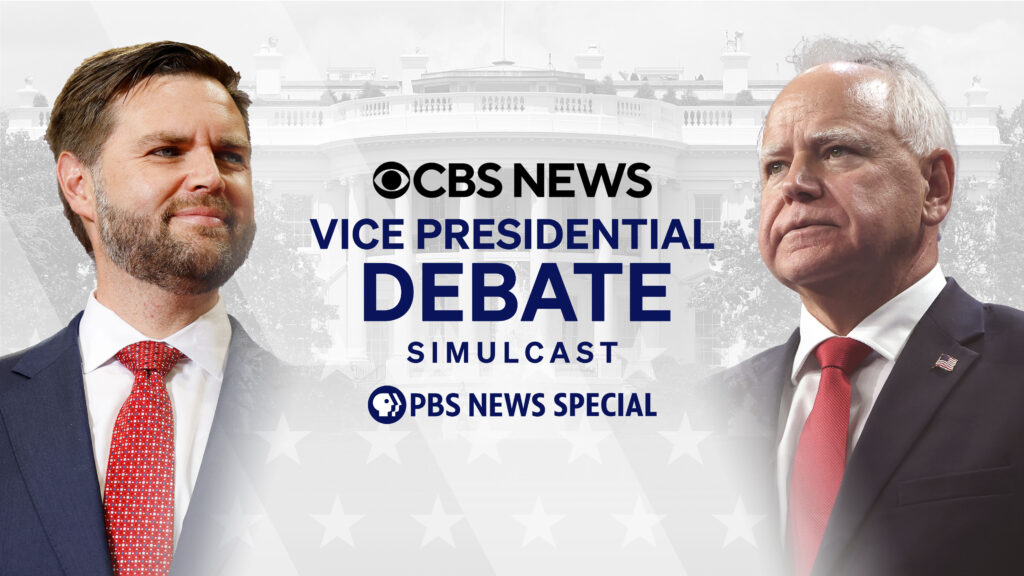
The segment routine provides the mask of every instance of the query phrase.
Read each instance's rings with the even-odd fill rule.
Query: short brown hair
[[[248,107],[251,102],[249,96],[238,88],[240,74],[217,56],[197,46],[176,42],[162,41],[111,49],[88,58],[73,72],[54,102],[46,138],[56,161],[64,150],[73,153],[91,168],[98,161],[102,148],[114,125],[111,104],[118,96],[125,96],[135,87],[150,77],[168,75],[193,75],[210,78],[224,86],[242,115],[248,134]],[[65,215],[71,224],[72,230],[87,252],[92,252],[92,247],[80,217],[72,211],[58,185]]]

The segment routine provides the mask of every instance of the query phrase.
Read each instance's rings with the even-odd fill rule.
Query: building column
[[[346,251],[347,267],[344,299],[338,303],[342,311],[342,321],[345,326],[345,346],[347,359],[353,363],[369,361],[367,324],[363,316],[362,306],[353,306],[352,302],[357,302],[363,292],[364,271],[366,260],[366,252],[350,244],[350,248]],[[348,219],[350,225],[366,215],[366,197],[364,185],[369,183],[365,177],[353,177],[342,180],[342,188],[347,195],[347,210],[339,217]]]
[[[595,348],[601,341],[615,341],[622,343],[616,334],[621,334],[616,330],[617,316],[616,282],[610,276],[605,285],[605,321],[593,322]],[[598,195],[595,200],[595,219],[609,224],[614,217],[611,198],[606,195]],[[602,360],[598,365],[597,373],[599,378],[604,379],[621,378],[622,359],[614,355],[611,365]],[[597,262],[602,263],[612,263],[614,251],[605,241],[597,252]],[[623,273],[628,273],[624,266]],[[603,348],[597,348],[603,352]]]
[[[422,333],[422,301],[418,290],[422,285],[422,277],[421,270],[416,258],[416,230],[415,215],[412,208],[412,194],[408,193],[395,200],[395,216],[403,221],[402,234],[404,249],[400,250],[397,256],[398,264],[410,274],[415,292],[410,310],[395,322],[390,348],[388,379],[393,382],[397,378],[404,378],[409,375],[410,365],[405,359],[408,342],[423,339],[419,337]]]
[[[640,217],[648,222],[648,233],[641,244],[640,261],[644,263],[655,263],[661,261],[661,251],[651,247],[650,240],[650,223],[658,220],[659,228],[659,237],[665,233],[664,227],[668,225],[668,219],[659,220],[660,210],[660,195],[667,192],[669,188],[667,178],[660,176],[655,176],[651,179],[653,189],[649,195],[640,199]],[[639,334],[643,339],[645,346],[651,346],[660,344],[660,322],[639,322]],[[662,307],[670,303],[672,290],[668,290],[669,298],[659,299],[652,299],[652,304],[660,302]],[[671,277],[661,276],[655,276],[651,278],[662,278],[666,281],[671,281]]]
[[[472,321],[472,269],[473,263],[481,258],[479,250],[459,250],[458,259],[462,264],[463,271],[459,281],[459,306],[463,311],[463,321],[458,324],[459,339],[470,343],[470,351],[475,351],[476,342],[482,339],[484,328],[483,323]],[[479,199],[478,195],[474,194],[459,200],[459,218],[472,225],[473,220],[477,217]],[[482,367],[479,361],[475,360],[475,352],[470,352],[470,363],[462,366],[461,375],[468,379],[480,377]]]

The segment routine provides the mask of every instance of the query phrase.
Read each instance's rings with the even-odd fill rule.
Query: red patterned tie
[[[117,353],[117,359],[135,375],[134,383],[129,396],[119,411],[115,424],[107,467],[104,500],[108,542],[116,576],[164,575],[168,573],[172,556],[173,535],[174,481],[174,425],[170,400],[163,378],[183,356],[180,351],[161,342],[144,341],[129,345]]]
[[[849,338],[830,338],[816,348],[815,355],[821,366],[821,374],[815,402],[802,431],[794,460],[789,493],[789,524],[795,571],[798,576],[805,576],[811,573],[840,485],[846,463],[850,409],[851,387],[849,377],[872,351],[867,345]]]

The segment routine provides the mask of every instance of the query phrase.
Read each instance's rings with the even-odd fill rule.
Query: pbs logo
[[[407,404],[405,397],[401,391],[392,386],[381,386],[374,390],[371,394],[368,400],[368,411],[373,419],[382,424],[393,424],[399,420],[404,416]]]
[[[410,186],[411,182],[410,176],[406,168],[398,162],[391,161],[381,164],[376,170],[372,181],[374,188],[378,194],[387,199],[396,199],[404,195]]]

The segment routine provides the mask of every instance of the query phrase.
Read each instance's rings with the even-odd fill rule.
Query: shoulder
[[[284,366],[283,362],[273,354],[255,341],[236,318],[229,315],[229,320],[232,330],[228,356],[228,365],[237,364],[253,365],[260,369],[277,369]]]
[[[745,383],[762,381],[765,375],[770,372],[778,372],[785,364],[791,364],[795,347],[788,342],[767,349],[751,357],[736,365],[726,369],[712,376],[713,380],[725,385],[741,385]]]
[[[986,326],[986,331],[990,330],[994,332],[1004,333],[1020,338],[1024,338],[1024,311],[1007,306],[996,304],[987,303],[982,305],[985,312]]]
[[[78,313],[65,328],[35,345],[15,353],[0,357],[0,383],[5,383],[14,379],[22,379],[31,377],[55,362],[66,361],[68,351],[74,352],[73,356],[78,357],[77,343],[79,322],[82,314]]]
[[[1006,306],[995,304],[984,304],[985,348],[985,356],[1004,362],[1019,365],[1024,365],[1024,311]]]
[[[984,361],[1006,362],[1016,364],[1024,362],[1024,322],[1024,311],[1007,306],[980,302],[964,291],[953,279],[949,278],[946,286],[925,314],[931,323],[922,325],[938,328],[963,345],[982,353]]]
[[[706,379],[699,394],[716,426],[737,433],[748,432],[757,435],[773,435],[783,387],[789,381],[793,357],[800,337],[795,331],[786,343],[770,348],[734,366],[717,373]]]

